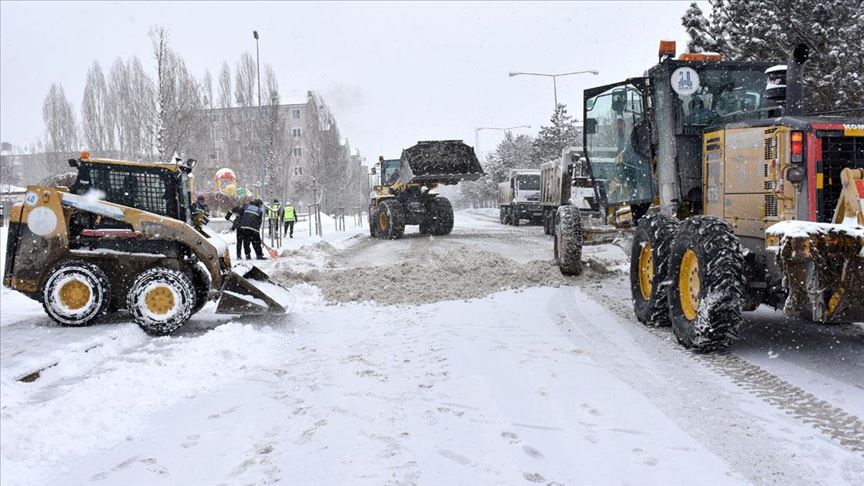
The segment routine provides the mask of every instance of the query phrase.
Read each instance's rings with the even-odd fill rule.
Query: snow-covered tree
[[[476,181],[459,183],[459,194],[461,199],[476,203],[497,199],[497,190],[498,184],[506,179],[511,169],[524,168],[534,168],[539,167],[539,163],[535,163],[534,154],[535,139],[528,135],[522,134],[517,135],[510,131],[507,131],[495,151],[491,153],[483,164],[484,175]]]
[[[91,150],[99,152],[114,149],[114,131],[113,110],[108,98],[108,89],[102,69],[98,62],[94,62],[87,74],[82,104],[82,127],[85,145]]]
[[[807,89],[807,107],[811,110],[833,110],[864,107],[864,0],[783,0],[772,2],[760,0],[709,0],[712,6],[711,15],[707,18],[696,4],[691,4],[682,18],[682,23],[690,36],[688,47],[691,52],[714,51],[722,54],[729,60],[771,60],[784,64],[795,45],[804,42],[811,48],[811,60],[805,72],[805,81]]]
[[[549,126],[541,126],[538,136],[534,141],[531,167],[537,167],[541,164],[560,156],[563,149],[572,146],[577,146],[582,144],[580,128],[576,125],[575,121],[567,112],[566,105],[559,103],[556,108],[551,118]]]
[[[209,70],[205,70],[204,76],[202,78],[201,84],[202,106],[209,109],[215,106],[213,95],[213,84],[212,77]]]

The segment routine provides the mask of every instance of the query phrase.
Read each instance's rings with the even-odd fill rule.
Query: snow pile
[[[373,301],[383,304],[420,304],[441,301],[483,297],[491,293],[507,289],[541,286],[558,287],[574,280],[561,275],[560,270],[549,261],[515,262],[498,254],[484,251],[452,250],[445,253],[433,252],[425,264],[400,264],[375,267],[365,267],[319,272],[304,277],[321,288],[325,298],[332,302]],[[291,280],[289,276],[284,274],[275,277],[281,281]]]
[[[864,227],[856,224],[852,225],[843,225],[792,220],[793,221],[783,221],[775,224],[766,229],[766,234],[794,238],[805,238],[811,235],[844,234],[859,238],[864,238]]]

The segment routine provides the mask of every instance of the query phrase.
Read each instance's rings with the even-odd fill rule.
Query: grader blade
[[[288,312],[293,304],[293,297],[288,290],[276,283],[265,273],[253,265],[237,265],[225,280],[217,307],[216,313],[227,314],[261,315],[266,314],[284,314]]]

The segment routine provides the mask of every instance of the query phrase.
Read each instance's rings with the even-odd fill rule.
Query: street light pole
[[[261,107],[261,100],[260,77],[260,60],[259,39],[259,35],[257,30],[253,30],[253,36],[256,41],[256,67],[257,73],[256,77],[257,81],[258,101],[258,106]]]
[[[475,127],[475,153],[479,147],[479,134],[481,130],[492,130],[507,131],[520,128],[531,128],[531,125],[518,125],[520,126],[504,127]]]
[[[557,96],[557,78],[567,76],[581,74],[589,74],[598,75],[600,71],[594,70],[583,70],[585,71],[580,71],[564,73],[558,73],[554,74],[548,73],[520,72],[510,72],[508,77],[513,77],[521,75],[548,77],[552,78],[553,84],[554,107],[556,110],[558,105]]]
[[[260,62],[259,35],[257,30],[253,30],[253,36],[256,42],[256,73],[258,97],[258,108],[257,117],[260,122],[261,93],[260,88]],[[259,183],[261,186],[261,192],[260,196],[266,200],[267,195],[266,192],[267,187],[266,184],[266,169],[263,155],[259,146]],[[260,123],[259,123],[258,124],[260,128]]]

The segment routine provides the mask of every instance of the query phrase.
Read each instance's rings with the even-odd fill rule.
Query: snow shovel
[[[268,252],[268,253],[272,259],[276,259],[280,257],[279,252],[276,250],[272,248],[262,241],[261,242],[264,247]]]

